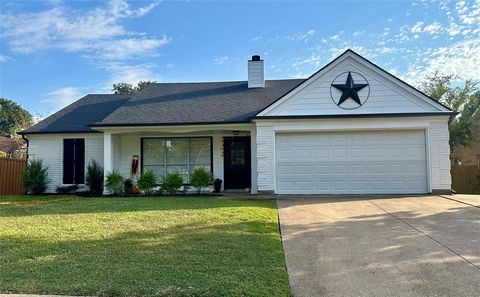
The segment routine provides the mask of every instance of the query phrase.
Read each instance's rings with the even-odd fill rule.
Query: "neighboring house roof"
[[[24,141],[22,140],[16,139],[12,137],[6,137],[0,136],[0,151],[7,153],[7,154],[22,147],[24,145]]]
[[[21,132],[20,134],[33,134],[56,133],[67,133],[74,132],[78,133],[83,132],[87,133],[98,132],[92,129],[87,125],[100,121],[111,113],[128,100],[132,95],[102,94],[89,94],[68,106],[50,116],[33,126]]]
[[[153,125],[219,123],[229,123],[246,122],[263,108],[276,100],[301,83],[304,79],[288,79],[286,80],[267,80],[264,88],[248,88],[248,81],[191,83],[155,83],[150,85],[145,89],[131,98],[112,113],[100,121],[96,122],[91,126],[143,125]]]

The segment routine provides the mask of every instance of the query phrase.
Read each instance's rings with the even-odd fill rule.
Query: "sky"
[[[189,82],[247,80],[247,58],[259,53],[265,61],[265,79],[274,79],[307,77],[349,48],[415,86],[427,75],[437,71],[443,74],[454,74],[460,82],[467,79],[480,79],[480,0],[464,1],[275,1],[131,1],[121,0],[99,1],[15,1],[1,0],[0,5],[0,96],[14,100],[35,115],[44,117],[89,93],[111,93],[112,84],[118,82],[136,83],[140,80],[151,80],[161,82]]]

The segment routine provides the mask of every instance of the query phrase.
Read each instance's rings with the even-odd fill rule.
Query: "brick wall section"
[[[430,148],[432,184],[432,190],[451,190],[450,160],[450,151],[449,142],[448,121],[432,121],[430,124],[429,134],[430,140]]]
[[[257,126],[257,167],[258,177],[257,182],[259,191],[274,191],[275,182],[274,177],[275,179],[275,134],[272,126]]]
[[[47,192],[55,192],[56,188],[62,185],[63,179],[63,138],[85,138],[85,167],[93,158],[103,166],[103,134],[98,134],[82,134],[72,135],[60,134],[38,135],[28,135],[29,143],[29,159],[42,159],[45,165],[49,166],[48,173],[49,178],[51,181],[47,190]]]

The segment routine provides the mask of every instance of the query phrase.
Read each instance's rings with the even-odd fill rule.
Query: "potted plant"
[[[221,189],[222,181],[221,179],[217,178],[213,181],[214,188],[214,192],[217,193],[219,193]]]

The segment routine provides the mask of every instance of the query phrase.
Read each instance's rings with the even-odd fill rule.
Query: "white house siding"
[[[127,136],[114,136],[118,138],[118,153],[113,159],[113,169],[120,172],[124,177],[130,177],[131,165],[133,155],[141,156],[140,136],[136,135],[129,135]]]
[[[394,130],[400,130],[423,129],[427,131],[427,166],[429,173],[429,190],[435,191],[445,191],[450,190],[451,186],[449,152],[448,116],[436,116],[434,117],[424,117],[368,118],[356,119],[352,118],[344,119],[295,120],[286,121],[278,120],[274,121],[270,120],[257,120],[257,153],[258,187],[259,191],[265,191],[270,192],[275,190],[275,133],[280,132],[348,131],[383,130],[387,129]]]
[[[284,97],[275,104],[261,112],[261,116],[319,115],[348,114],[402,113],[424,112],[446,110],[428,99],[423,98],[421,94],[406,87],[397,80],[380,70],[369,65],[364,61],[347,56],[344,60],[338,62],[317,74],[291,93]],[[340,109],[331,98],[331,85],[337,76],[344,77],[350,70],[355,83],[366,83],[363,78],[368,81],[368,87],[363,89],[358,94],[361,99],[369,97],[362,106],[357,108],[357,104],[350,100],[345,101]],[[334,88],[333,90],[335,98],[340,96]]]
[[[51,180],[47,192],[55,192],[56,188],[62,185],[63,177],[63,139],[68,138],[85,138],[85,168],[91,160],[94,159],[103,165],[103,134],[99,133],[89,133],[87,134],[56,134],[34,135],[28,135],[26,136],[29,141],[28,153],[30,159],[42,159],[45,165],[49,167],[48,172],[49,179]]]

